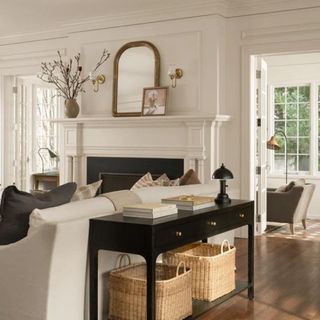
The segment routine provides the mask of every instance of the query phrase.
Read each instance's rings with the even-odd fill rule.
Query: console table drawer
[[[232,213],[232,219],[233,223],[240,223],[247,224],[251,217],[250,212],[246,209],[242,209],[244,210],[238,210]]]
[[[181,224],[176,226],[173,226],[169,227],[171,228],[158,230],[158,235],[156,238],[157,240],[156,245],[161,246],[182,241],[185,239],[189,239],[200,235],[203,234],[205,224],[203,220],[200,220],[190,223]]]

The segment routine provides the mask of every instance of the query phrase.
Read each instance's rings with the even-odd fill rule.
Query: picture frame
[[[151,87],[145,88],[143,89],[142,110],[141,115],[144,116],[161,116],[165,115],[167,105],[168,95],[168,87],[166,86],[164,87]]]

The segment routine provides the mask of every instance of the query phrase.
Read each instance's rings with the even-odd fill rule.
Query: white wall
[[[178,16],[176,11],[169,17],[167,12],[166,21],[153,22],[150,17],[142,16],[141,23],[132,16],[125,23],[123,16],[120,20],[123,26],[116,26],[114,22],[97,24],[97,30],[85,31],[55,32],[54,39],[42,41],[25,41],[21,38],[15,38],[23,43],[0,46],[0,70],[2,74],[18,73],[36,67],[46,58],[53,59],[56,49],[60,49],[70,56],[78,52],[82,53],[84,70],[89,70],[99,57],[102,48],[108,48],[112,54],[111,59],[104,65],[103,70],[107,77],[107,81],[98,94],[93,94],[89,86],[81,102],[82,114],[86,116],[102,115],[111,115],[112,59],[117,49],[124,43],[134,40],[149,40],[158,47],[162,60],[161,85],[169,84],[166,72],[168,63],[175,63],[186,71],[175,90],[170,89],[170,102],[168,110],[170,114],[220,113],[232,115],[232,120],[221,133],[221,150],[216,150],[220,155],[220,159],[233,171],[235,179],[228,184],[236,189],[241,188],[241,197],[250,198],[253,194],[249,187],[252,180],[250,173],[254,171],[252,142],[250,143],[250,119],[253,115],[249,107],[249,88],[248,59],[249,53],[258,54],[320,49],[320,39],[319,8],[286,11],[286,6],[278,7],[282,12],[258,14],[253,11],[248,15],[240,17],[234,12],[233,17],[224,18],[223,14],[213,15],[214,10],[218,12],[219,8],[206,10],[204,6],[198,11],[194,8],[186,13],[182,10]],[[203,17],[186,18],[197,14],[203,15]],[[161,16],[157,15],[156,21],[161,20]],[[94,30],[94,24],[86,24],[91,26]],[[238,7],[239,12],[245,9]],[[271,11],[271,7],[265,10]]]
[[[270,85],[275,85],[280,84],[287,85],[301,83],[312,84],[316,86],[320,84],[320,54],[310,54],[309,58],[305,55],[298,55],[283,57],[277,57],[267,58],[268,66],[268,79],[269,91],[270,89]],[[317,185],[309,208],[308,215],[309,218],[313,218],[320,219],[320,174],[315,174],[313,175],[289,175],[288,179],[289,181],[294,180],[300,177],[305,178],[307,182],[314,183]],[[285,180],[284,175],[268,175],[268,187],[276,187],[285,184]],[[267,135],[271,136],[272,132]]]

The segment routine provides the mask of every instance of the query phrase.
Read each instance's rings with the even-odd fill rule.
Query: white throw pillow
[[[79,187],[74,194],[71,200],[72,201],[76,201],[88,199],[95,197],[96,194],[101,185],[102,181],[103,180],[98,180],[100,181],[94,182],[94,183]]]

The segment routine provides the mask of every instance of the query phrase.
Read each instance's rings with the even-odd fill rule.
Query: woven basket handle
[[[176,277],[180,276],[179,275],[179,271],[181,266],[183,265],[184,270],[183,270],[184,272],[182,273],[186,273],[186,266],[184,261],[180,261],[178,265],[177,266],[176,273]]]
[[[127,258],[128,262],[128,264],[123,266],[131,265],[131,259],[129,255],[127,254],[120,254],[118,257],[118,261],[119,261],[118,265],[119,269],[121,267],[123,267],[122,263],[124,260],[122,259]]]
[[[221,245],[221,254],[225,252],[224,249],[225,246],[227,246],[228,250],[226,251],[230,251],[231,250],[230,243],[226,238],[225,241],[224,239]]]

